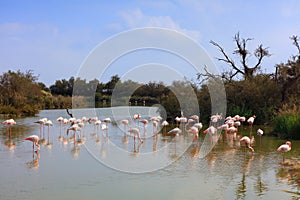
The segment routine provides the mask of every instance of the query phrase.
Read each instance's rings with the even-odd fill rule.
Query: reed
[[[284,105],[282,109],[280,109],[277,115],[274,120],[274,131],[280,138],[285,139],[300,139],[300,110],[299,106],[294,105],[290,107],[286,105]]]

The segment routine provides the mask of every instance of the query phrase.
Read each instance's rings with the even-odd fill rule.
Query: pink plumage
[[[284,145],[283,143],[282,145],[278,147],[277,151],[286,152],[290,151],[291,149],[291,142],[287,141]]]

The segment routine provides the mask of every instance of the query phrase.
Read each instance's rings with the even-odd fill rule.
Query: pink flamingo
[[[60,124],[60,137],[61,137],[62,123],[63,125],[64,118],[63,117],[59,117],[55,120]]]
[[[38,155],[38,153],[40,149],[40,145],[38,143],[39,141],[39,137],[36,135],[32,135],[27,137],[23,140],[27,140],[32,142],[33,144],[32,148],[33,152],[33,153],[36,152]],[[34,150],[34,144],[37,148],[37,150],[35,152]]]
[[[257,134],[260,138],[260,146],[261,144],[261,138],[264,133],[262,129],[258,129],[257,132]]]
[[[247,136],[245,136],[241,138],[240,141],[240,142],[244,142],[245,144],[245,152],[246,150],[246,145],[251,151],[253,155],[254,151],[254,150],[251,146],[251,139]]]
[[[52,126],[53,126],[53,124],[51,120],[47,120],[44,124],[46,126],[48,126],[48,143],[47,143],[49,146],[50,142],[50,136],[49,131],[50,133],[49,127]]]
[[[77,125],[79,124],[73,124],[72,126],[67,129],[67,136],[68,134],[68,133],[71,129],[74,133],[73,137],[74,135],[74,146],[76,142],[76,132],[81,130],[79,126]]]
[[[11,138],[11,127],[12,125],[16,125],[16,121],[15,123],[14,119],[7,119],[9,120],[5,120],[5,121],[1,123],[3,124],[7,126],[8,126],[9,137]]]
[[[197,115],[193,115],[189,117],[197,122],[196,123],[200,122],[199,121],[199,116]]]
[[[167,121],[163,121],[162,124],[162,125],[164,129],[164,134],[166,134],[166,127],[170,125],[169,124]]]
[[[126,137],[126,127],[128,126],[129,122],[128,120],[124,119],[125,120],[121,120],[121,122],[124,126],[124,137]]]
[[[143,141],[140,136],[140,131],[136,128],[130,128],[128,131],[129,133],[134,135],[134,143],[135,145],[136,136],[138,138],[141,143],[143,143]]]
[[[136,114],[134,114],[133,118],[136,123],[137,120],[137,127],[139,127],[139,120],[141,117],[142,116],[138,113]]]
[[[144,135],[146,135],[146,129],[148,122],[148,120],[144,119],[143,118],[140,122],[144,124]]]
[[[39,124],[40,126],[40,137],[42,140],[43,136],[43,131],[44,125],[47,120],[47,118],[41,118],[43,119],[38,119],[40,120],[33,122]]]
[[[180,124],[181,119],[178,117],[175,118],[176,123],[176,127],[178,127],[179,122]]]
[[[199,135],[199,129],[197,127],[193,126],[189,128],[188,132],[194,135],[194,139],[198,139]]]
[[[108,137],[108,123],[111,123],[111,119],[110,118],[109,118],[102,119],[104,120],[102,121],[106,123],[106,130],[105,128],[106,133],[106,137]]]
[[[167,133],[167,135],[176,136],[180,134],[181,132],[182,134],[181,128],[180,130],[177,126],[176,128],[174,128]]]
[[[292,142],[288,141],[284,144],[283,144],[277,148],[277,152],[278,151],[285,153],[291,150],[291,143]],[[283,164],[285,161],[285,154],[283,154]]]
[[[128,126],[129,122],[128,120],[124,119],[125,120],[121,120],[121,122],[124,126],[124,135],[122,139],[122,142],[127,143],[128,143],[128,139],[126,133],[126,127]]]
[[[249,123],[250,127],[250,139],[252,136],[252,128],[254,121],[256,117],[255,115],[251,116],[247,121]]]

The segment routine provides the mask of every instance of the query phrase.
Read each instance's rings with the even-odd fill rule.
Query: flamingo
[[[241,118],[237,119],[242,122],[241,124],[246,121],[246,117],[242,116],[239,117]]]
[[[201,122],[198,122],[193,125],[193,126],[197,128],[199,129],[197,130],[201,130],[203,126]]]
[[[60,135],[61,137],[61,132],[62,126],[64,119],[64,118],[60,116],[60,118],[59,116],[56,120],[60,125]]]
[[[7,126],[8,126],[9,138],[11,138],[11,127],[12,125],[16,125],[16,121],[15,123],[14,119],[7,119],[9,120],[5,120],[5,121],[1,123],[3,124]]]
[[[205,131],[204,129],[203,133],[207,134],[208,133],[210,137],[210,143],[213,144],[218,141],[217,140],[218,138],[216,136],[217,130],[218,129],[213,126],[208,127]]]
[[[125,120],[121,120],[121,122],[124,126],[124,135],[126,138],[126,127],[128,126],[129,122],[128,120],[124,119]]]
[[[144,135],[146,135],[146,129],[148,122],[148,120],[144,119],[140,121],[140,122],[144,124]]]
[[[188,122],[186,121],[188,121],[186,117],[182,116],[178,119],[180,119],[180,125],[183,132],[184,132],[184,128],[185,128],[184,124]]]
[[[203,133],[206,133],[204,134],[208,133],[212,135],[216,133],[217,131],[217,130],[214,126],[210,126],[210,127],[203,131]]]
[[[96,126],[97,134],[98,132],[98,128],[100,127],[101,121],[102,120],[96,120],[94,123],[95,128]]]
[[[216,128],[219,129],[226,131],[229,127],[230,126],[226,123],[218,127]]]
[[[162,124],[162,125],[164,128],[164,134],[166,134],[166,127],[170,125],[169,124],[167,121],[163,121]]]
[[[181,132],[182,134],[182,130],[177,127],[175,128],[174,128],[167,133],[168,135],[172,135],[175,136],[180,134]]]
[[[41,118],[43,119],[38,119],[40,120],[33,122],[39,124],[40,126],[40,136],[42,140],[43,136],[43,130],[44,124],[47,120],[47,118]]]
[[[255,115],[251,116],[247,121],[249,123],[250,127],[250,138],[252,135],[252,128],[254,121],[256,117]]]
[[[85,138],[84,133],[84,129],[83,131],[85,124],[83,120],[80,120],[78,123],[78,125],[81,129],[80,137],[83,138]],[[82,134],[81,135],[81,133],[82,133]]]
[[[49,137],[50,139],[49,132],[49,127],[52,126],[53,126],[53,124],[51,120],[47,120],[44,124],[46,126],[48,126],[48,144],[50,144],[49,141],[50,143]]]
[[[134,145],[135,143],[136,138],[137,136],[139,140],[142,144],[143,142],[143,141],[140,136],[140,131],[136,128],[130,128],[128,131],[129,133],[134,135]]]
[[[260,146],[261,144],[261,138],[264,133],[262,129],[258,129],[257,132],[257,134],[260,138]]]
[[[189,117],[197,122],[196,123],[200,122],[199,121],[199,116],[197,115],[193,115]]]
[[[287,143],[283,144],[277,148],[277,152],[278,151],[285,153],[291,150],[291,142],[290,141],[286,141],[286,142]],[[285,154],[283,154],[283,164],[285,161]]]
[[[246,150],[246,146],[251,150],[252,154],[254,153],[254,150],[251,146],[251,139],[247,136],[245,136],[241,138],[240,141],[240,142],[244,142],[245,144],[246,145],[245,147]]]
[[[15,119],[7,119],[9,120],[4,120],[6,121],[2,122],[2,124],[7,125],[14,125],[17,123],[13,120]]]
[[[32,149],[34,154],[35,151],[38,155],[38,153],[40,149],[40,145],[38,144],[39,140],[39,137],[36,135],[32,135],[27,137],[23,140],[28,140],[32,142],[33,144]],[[35,150],[34,152],[34,146],[38,147],[37,148],[36,152]]]
[[[68,133],[71,129],[74,133],[74,145],[76,142],[76,131],[80,131],[80,126],[79,128],[78,124],[73,124],[72,126],[67,129],[67,136],[68,134]]]
[[[133,118],[136,123],[137,120],[137,127],[139,127],[139,121],[138,121],[141,117],[142,116],[138,113],[136,114],[134,114]]]
[[[153,126],[153,132],[155,136],[157,132],[158,121],[155,120],[152,122]]]
[[[175,118],[176,124],[177,128],[178,127],[178,123],[179,124],[181,119],[178,117]]]
[[[107,118],[103,119],[103,122],[107,123],[106,124],[106,130],[105,128],[106,132],[106,137],[108,137],[108,123],[111,123],[111,119],[110,118]],[[103,126],[102,125],[102,127],[103,127]],[[103,130],[103,129],[102,128],[102,130]]]
[[[93,122],[96,122],[98,119],[98,117],[92,117],[94,118],[90,118],[86,121],[90,124]]]
[[[193,126],[189,128],[188,132],[194,135],[194,137],[196,140],[199,136],[199,129],[197,127]]]
[[[87,122],[87,119],[84,115],[81,120],[83,123]]]
[[[128,126],[129,122],[128,120],[124,119],[125,120],[121,120],[121,122],[124,126],[124,138],[123,136],[122,140],[124,143],[128,143],[128,141],[126,133],[126,127]]]

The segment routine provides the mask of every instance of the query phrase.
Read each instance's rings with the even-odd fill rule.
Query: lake
[[[100,120],[109,117],[113,119],[111,123],[107,124],[108,130],[101,130],[92,124],[86,124],[80,134],[83,142],[73,142],[71,131],[66,135],[66,127],[60,125],[56,120],[60,116],[69,118],[65,110],[42,110],[37,117],[14,119],[18,124],[12,127],[10,137],[6,126],[0,124],[0,169],[1,173],[0,200],[15,199],[33,200],[72,199],[173,199],[299,199],[299,181],[293,177],[291,167],[281,165],[283,155],[275,150],[286,141],[275,138],[263,136],[261,141],[255,133],[256,140],[254,156],[242,146],[220,140],[209,152],[204,147],[208,139],[201,132],[200,137],[196,142],[190,135],[184,134],[175,137],[158,135],[153,135],[155,128],[150,122],[145,129],[142,123],[129,119],[127,114],[141,113],[142,118],[148,119],[152,116],[157,116],[155,108],[139,107],[131,107],[129,108],[117,108],[113,111],[109,108],[81,110],[72,111],[76,117],[86,116],[88,118],[97,115]],[[48,138],[48,127],[44,128],[43,134],[45,139],[38,155],[32,152],[32,143],[23,139],[28,136],[34,134],[40,136],[40,125],[32,122],[44,117],[51,119],[54,125],[49,128],[49,142]],[[144,143],[134,142],[132,136],[128,135],[124,136],[124,127],[119,120],[128,118],[131,127],[139,127]],[[300,141],[292,141],[292,150],[286,154],[286,159],[300,161]],[[239,135],[249,135],[248,124],[239,128]],[[259,128],[268,130],[268,127],[254,126],[253,133]]]

